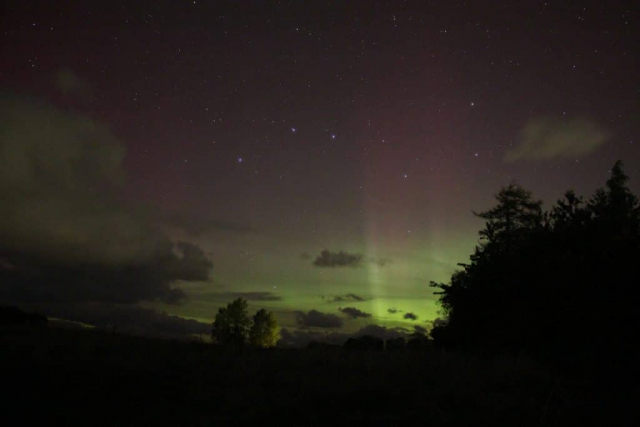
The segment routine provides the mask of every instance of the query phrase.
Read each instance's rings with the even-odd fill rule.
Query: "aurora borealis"
[[[0,85],[0,187],[4,214],[0,222],[0,267],[4,272],[0,300],[39,309],[49,315],[88,323],[125,325],[148,308],[210,325],[218,307],[241,295],[248,299],[252,310],[271,309],[285,329],[348,334],[368,325],[428,328],[438,314],[429,280],[444,281],[472,253],[482,222],[471,213],[490,207],[499,188],[515,180],[549,205],[569,189],[588,195],[603,183],[613,162],[622,158],[634,189],[640,177],[638,95],[637,6],[596,2],[562,5],[549,2],[249,2],[162,1],[140,2],[25,4],[11,1],[4,7]]]

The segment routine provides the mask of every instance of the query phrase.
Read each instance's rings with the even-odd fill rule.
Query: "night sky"
[[[0,66],[0,266],[6,279],[0,287],[0,300],[44,311],[47,315],[99,325],[118,325],[141,333],[207,331],[218,308],[239,296],[248,298],[252,312],[261,307],[274,311],[281,325],[291,332],[347,334],[367,327],[387,333],[417,326],[427,328],[439,313],[429,280],[444,281],[473,251],[482,222],[471,214],[491,207],[499,188],[516,180],[549,206],[569,188],[587,196],[604,184],[616,159],[623,159],[632,189],[638,190],[640,156],[638,10],[636,2],[566,2],[352,1],[245,2],[169,1],[139,2],[9,2],[3,6]]]

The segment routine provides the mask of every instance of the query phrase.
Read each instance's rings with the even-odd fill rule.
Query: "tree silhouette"
[[[606,190],[599,190],[589,206],[595,216],[600,217],[603,226],[610,232],[634,233],[634,228],[638,223],[639,217],[638,200],[636,196],[632,194],[630,190],[626,185],[628,178],[622,169],[622,162],[618,161],[612,168],[610,177],[606,184]]]
[[[405,349],[406,347],[406,343],[407,343],[404,337],[398,337],[394,338],[391,338],[386,340],[385,345],[385,349],[389,351],[400,351]]]
[[[382,339],[369,335],[361,335],[363,336],[353,337],[349,338],[343,345],[343,348],[350,350],[354,350],[359,351],[363,350],[368,351],[382,351],[384,348],[384,342]]]
[[[431,340],[424,334],[416,332],[410,335],[410,337],[407,342],[407,348],[411,351],[423,351],[429,348],[431,344]]]
[[[480,237],[490,243],[500,240],[504,247],[508,248],[519,232],[534,229],[541,226],[543,217],[541,208],[542,202],[532,198],[531,192],[526,190],[517,184],[512,183],[507,187],[503,188],[495,197],[498,202],[497,206],[487,211],[479,213],[474,213],[474,215],[487,220],[485,229],[480,231]]]
[[[238,346],[242,346],[246,342],[251,322],[247,312],[248,306],[247,300],[242,298],[238,298],[226,306],[219,309],[213,324],[212,335],[214,342],[225,345]]]
[[[476,215],[486,220],[485,228],[480,231],[480,241],[468,264],[458,264],[463,268],[453,274],[449,283],[430,283],[438,289],[439,301],[449,321],[432,332],[432,337],[439,343],[472,346],[523,348],[533,351],[553,351],[564,348],[592,351],[594,339],[598,339],[602,348],[621,349],[631,344],[629,338],[638,327],[635,303],[637,294],[632,277],[638,277],[634,266],[640,256],[640,210],[637,199],[626,185],[628,178],[623,171],[621,162],[616,162],[604,189],[599,190],[586,202],[570,190],[547,212],[542,212],[541,203],[532,198],[531,193],[514,184],[502,189],[496,197],[497,207]]]
[[[264,309],[260,309],[253,317],[253,323],[249,332],[249,339],[251,344],[257,347],[268,348],[276,345],[280,338],[280,329],[273,313],[269,312]]]

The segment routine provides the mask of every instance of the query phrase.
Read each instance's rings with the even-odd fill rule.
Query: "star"
[[[236,162],[240,164],[244,162],[244,158],[240,156],[241,157],[237,157]]]
[[[297,132],[297,128],[295,127],[291,127],[291,131],[292,133],[296,133]]]

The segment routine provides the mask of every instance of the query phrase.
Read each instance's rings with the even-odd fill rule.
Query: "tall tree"
[[[212,337],[215,342],[225,345],[233,345],[237,346],[245,344],[251,323],[248,313],[248,301],[242,298],[238,298],[226,306],[219,309],[213,324]]]
[[[583,352],[618,349],[621,355],[640,326],[640,318],[637,314],[637,281],[629,279],[637,276],[636,265],[640,255],[640,210],[637,199],[626,185],[628,178],[623,172],[621,162],[617,162],[612,169],[605,188],[597,191],[587,203],[570,191],[547,213],[543,213],[539,202],[533,200],[529,192],[514,185],[504,188],[497,196],[497,207],[476,215],[487,220],[486,226],[480,233],[481,241],[468,264],[460,264],[463,268],[453,274],[449,283],[430,283],[439,290],[440,303],[449,323],[437,329],[434,339],[443,343],[520,348],[552,354],[559,349],[572,350],[564,354],[575,354],[579,348]],[[594,338],[601,343],[594,346]]]
[[[531,192],[516,184],[513,183],[508,186],[503,188],[495,197],[498,203],[495,207],[487,211],[479,213],[474,212],[474,215],[486,220],[486,226],[484,230],[480,231],[480,237],[490,242],[498,240],[510,241],[514,238],[514,234],[519,230],[536,228],[542,224],[542,201],[532,199]]]
[[[616,228],[623,224],[622,232],[626,233],[638,231],[633,229],[638,223],[639,214],[638,199],[630,190],[627,186],[628,177],[622,169],[623,165],[621,161],[617,161],[611,170],[611,175],[606,184],[606,190],[600,190],[596,195],[591,205],[597,215],[609,223],[610,227]]]
[[[264,309],[260,309],[253,317],[253,324],[250,329],[249,336],[250,343],[255,346],[265,348],[274,347],[280,339],[280,329],[273,313],[269,312]]]

